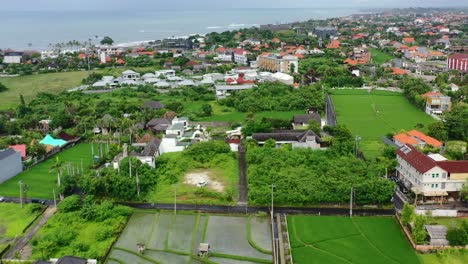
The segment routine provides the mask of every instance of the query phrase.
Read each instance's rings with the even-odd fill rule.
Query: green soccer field
[[[416,264],[420,263],[419,259],[405,238],[396,221],[393,217],[357,217],[351,218],[347,217],[325,216],[288,216],[288,226],[290,237],[294,263],[299,264],[312,264],[316,263],[339,264],[343,263],[378,264],[391,264],[395,263]]]
[[[83,161],[83,166],[84,170],[88,169],[92,162],[91,144],[87,143],[82,143],[57,154],[47,160],[36,165],[30,169],[21,173],[0,185],[0,196],[19,197],[19,183],[20,179],[28,187],[27,197],[30,198],[53,199],[53,189],[55,189],[57,196],[57,174],[56,170],[50,170],[56,161],[57,156],[63,163],[67,164],[70,162],[75,168],[79,166],[81,169],[81,161]],[[64,169],[64,174],[66,174],[68,170]],[[97,148],[98,144],[95,144],[95,151]]]
[[[434,119],[421,110],[410,104],[402,94],[392,92],[376,91],[369,93],[365,90],[332,90],[332,98],[336,112],[338,124],[343,124],[350,128],[354,135],[359,135],[362,139],[361,148],[366,156],[375,156],[381,151],[384,146],[380,138],[389,133],[398,133],[402,130],[409,130],[414,129],[417,124],[421,124],[425,127],[421,129],[424,133],[428,124],[435,121]]]

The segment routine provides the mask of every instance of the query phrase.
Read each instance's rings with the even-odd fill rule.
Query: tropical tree
[[[64,165],[63,161],[60,160],[59,157],[56,157],[56,161],[55,162],[51,167],[49,173],[56,169],[57,173],[57,180],[59,187],[61,184],[61,180],[62,172]]]

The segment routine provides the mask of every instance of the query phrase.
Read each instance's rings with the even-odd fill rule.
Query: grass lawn
[[[50,169],[56,161],[57,156],[62,162],[66,163],[71,162],[75,167],[80,166],[81,168],[81,161],[83,161],[83,168],[86,170],[92,164],[91,144],[87,143],[82,143],[59,153],[45,161],[38,164],[27,171],[25,171],[0,185],[0,195],[14,197],[19,197],[19,185],[18,183],[21,179],[28,187],[27,197],[32,198],[53,199],[53,189],[57,189],[57,175],[56,171],[50,171]],[[96,149],[98,144],[94,144]],[[65,169],[63,173],[67,173]]]
[[[185,212],[179,212],[175,215],[171,213],[162,213],[140,210],[133,214],[117,242],[112,249],[106,263],[236,263],[271,263],[272,254],[262,253],[250,243],[255,243],[257,247],[266,246],[261,250],[271,250],[271,237],[268,218],[264,218],[240,216],[223,216],[199,214],[193,214]],[[211,256],[200,261],[197,256],[199,243],[208,242],[211,247]],[[139,254],[136,249],[136,243],[145,243],[146,249],[143,255]],[[255,222],[251,229],[247,228],[250,218]],[[270,241],[265,245],[264,241]],[[248,242],[251,236],[252,241]]]
[[[357,217],[351,218],[347,217],[325,216],[288,216],[288,228],[290,236],[294,263],[302,264],[303,263],[358,263],[363,264],[370,263],[374,264],[399,263],[416,264],[420,263],[419,259],[406,240],[395,219],[391,217]]]
[[[35,96],[35,95],[41,92],[47,92],[56,93],[68,90],[81,84],[81,80],[87,76],[87,72],[83,71],[72,72],[50,73],[16,77],[10,78],[0,78],[0,82],[4,84],[9,90],[1,93],[0,100],[0,110],[3,110],[16,107],[19,103],[21,93],[28,104]]]
[[[378,49],[374,48],[370,48],[371,56],[372,60],[376,63],[381,64],[385,63],[395,58],[395,57],[390,54],[384,52]]]
[[[208,164],[198,165],[194,162],[186,161],[182,151],[177,153],[167,153],[162,156],[168,158],[175,163],[184,163],[188,164],[187,170],[177,170],[177,201],[181,203],[202,204],[234,204],[236,199],[229,202],[222,198],[228,192],[232,192],[234,197],[237,197],[238,189],[237,190],[238,180],[238,160],[234,158],[232,153],[218,155]],[[167,171],[161,175],[162,179],[158,184],[156,190],[152,191],[147,195],[146,200],[150,202],[165,203],[174,203],[174,185],[170,184],[163,179],[169,175],[173,175],[174,171]],[[203,190],[197,186],[185,183],[185,178],[188,173],[193,174],[205,174],[209,176],[208,187],[204,187]],[[218,182],[224,187],[224,191],[217,191],[210,188],[210,183]]]
[[[360,144],[361,148],[367,156],[373,157],[379,154],[384,146],[380,138],[389,133],[398,133],[402,130],[409,130],[414,129],[417,123],[425,125],[435,121],[431,117],[411,104],[404,98],[402,94],[389,92],[375,91],[369,94],[366,90],[332,90],[332,98],[336,111],[338,123],[348,126],[355,135],[359,135],[362,139]]]
[[[468,263],[468,253],[456,252],[439,252],[441,253],[424,254],[420,254],[418,255],[420,259],[423,264],[464,264]]]
[[[8,203],[0,203],[0,251],[4,249],[7,245],[9,241],[13,239],[17,236],[21,236],[23,230],[26,226],[32,222],[39,212],[31,213],[29,209],[29,205],[27,205],[22,208],[21,209],[20,204]]]

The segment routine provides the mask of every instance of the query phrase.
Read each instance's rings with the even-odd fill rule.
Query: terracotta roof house
[[[417,130],[412,130],[406,133],[402,133],[395,135],[394,134],[393,140],[396,145],[400,147],[404,145],[410,145],[416,147],[423,147],[427,145],[437,148],[443,147],[443,143],[434,138],[428,136],[421,132]]]
[[[331,43],[326,46],[327,48],[332,49],[337,49],[341,47],[341,42],[337,40],[332,40]]]
[[[421,194],[426,199],[437,199],[444,200],[448,196],[452,199],[457,199],[460,191],[468,178],[468,160],[458,161],[450,161],[437,159],[423,153],[411,145],[402,145],[396,152],[398,164],[396,168],[398,177],[402,180],[403,184],[413,192],[417,194]]]
[[[9,147],[20,153],[23,160],[25,159],[27,155],[26,148],[26,144],[21,144],[17,145],[12,145]]]
[[[410,44],[414,44],[415,42],[415,41],[414,37],[407,37],[403,38],[403,43]]]
[[[405,70],[400,68],[394,67],[392,69],[392,74],[395,75],[406,75],[409,73]]]

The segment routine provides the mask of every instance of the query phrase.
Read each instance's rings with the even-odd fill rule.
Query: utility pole
[[[20,189],[20,200],[21,208],[23,208],[23,200],[22,193],[23,195],[22,186],[22,182],[20,179],[19,183]]]
[[[271,186],[271,214],[273,218],[274,209],[273,211],[274,205],[274,197],[273,190],[275,186],[273,183]]]
[[[353,197],[354,187],[351,187],[350,198],[350,217],[352,217],[352,211],[353,201]]]
[[[137,191],[137,195],[140,196],[140,192],[139,177],[138,171],[138,167],[137,165],[136,172],[136,179]]]
[[[130,156],[128,157],[129,161],[129,172],[131,178],[132,176],[132,170],[131,161],[131,157]]]
[[[56,208],[57,206],[56,197],[55,190],[54,188],[53,190],[54,204]]]
[[[174,215],[176,215],[177,207],[177,199],[176,201],[177,197],[177,186],[178,185],[174,184]]]

